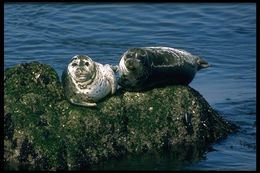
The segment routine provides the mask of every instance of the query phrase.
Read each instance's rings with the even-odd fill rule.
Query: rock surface
[[[113,158],[120,158],[133,153],[141,154],[150,151],[160,151],[175,152],[180,157],[197,157],[211,144],[225,137],[235,130],[235,126],[223,119],[219,115],[198,92],[188,86],[170,86],[142,92],[130,92],[118,91],[116,95],[106,98],[100,102],[96,108],[90,108],[75,106],[66,101],[61,83],[55,70],[49,66],[35,62],[20,64],[5,70],[4,76],[4,170],[66,170],[91,169],[91,165]]]

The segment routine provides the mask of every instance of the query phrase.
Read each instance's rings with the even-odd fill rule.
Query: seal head
[[[119,73],[120,77],[119,80],[119,84],[122,86],[130,87],[130,88],[134,87],[138,85],[142,85],[142,82],[146,80],[149,76],[149,71],[150,71],[149,67],[148,56],[146,52],[144,50],[136,48],[132,48],[125,52],[122,57],[119,64]]]
[[[77,82],[83,82],[86,84],[91,83],[95,77],[96,73],[95,67],[95,63],[92,60],[92,59],[87,56],[78,55],[80,56],[75,56],[73,57],[68,65],[68,73],[71,77],[71,78]]]

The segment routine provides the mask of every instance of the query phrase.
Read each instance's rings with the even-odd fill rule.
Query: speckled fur
[[[97,102],[105,97],[110,94],[115,94],[117,87],[117,83],[116,78],[114,72],[108,64],[105,65],[92,61],[91,58],[85,55],[77,55],[72,58],[70,63],[68,64],[67,69],[63,72],[62,79],[63,84],[66,96],[71,103],[82,106],[96,106],[96,102]]]

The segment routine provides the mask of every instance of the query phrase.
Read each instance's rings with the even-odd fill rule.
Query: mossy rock
[[[198,153],[202,153],[211,144],[225,137],[235,130],[235,126],[222,118],[207,102],[199,93],[190,87],[178,85],[161,88],[157,88],[143,92],[126,92],[119,90],[114,96],[108,97],[98,103],[98,106],[94,108],[83,107],[72,105],[65,99],[63,89],[59,78],[55,70],[47,65],[36,62],[20,64],[5,70],[4,75],[4,162],[6,170],[67,170],[90,169],[93,165],[112,158],[120,158],[133,153],[141,154],[150,151],[157,151],[178,152],[181,148],[182,156],[190,152],[189,147],[183,148],[183,145],[196,148],[194,155],[196,158]]]

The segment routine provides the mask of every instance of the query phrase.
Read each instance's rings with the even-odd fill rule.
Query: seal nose
[[[125,62],[126,69],[127,68],[130,70],[134,70],[139,66],[140,60],[138,59],[132,58],[128,58]]]
[[[79,69],[76,69],[76,74],[79,74],[83,72],[85,70],[81,68],[77,68]]]
[[[136,67],[136,62],[137,64],[136,59],[130,58],[125,61],[125,66],[130,70],[134,70]]]

